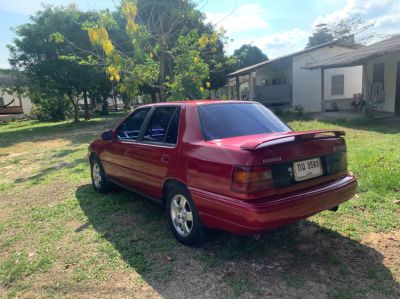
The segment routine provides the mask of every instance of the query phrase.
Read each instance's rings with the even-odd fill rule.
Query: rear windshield
[[[198,111],[204,138],[208,140],[220,139],[233,137],[267,133],[292,131],[287,126],[268,109],[261,104],[251,103],[228,103],[224,104],[211,104],[198,106]]]

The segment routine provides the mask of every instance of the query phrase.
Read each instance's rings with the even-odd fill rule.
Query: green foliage
[[[100,19],[99,14],[95,12],[81,12],[75,6],[71,5],[66,7],[58,7],[46,6],[31,17],[30,22],[20,26],[16,29],[16,37],[13,45],[8,45],[11,53],[10,62],[13,68],[24,75],[28,89],[29,96],[36,101],[38,115],[42,119],[62,119],[71,114],[67,110],[72,106],[74,111],[73,115],[75,120],[79,120],[79,110],[78,101],[84,92],[96,93],[98,88],[103,88],[104,76],[103,68],[96,63],[91,52],[91,45],[86,33],[81,30],[81,24],[87,21]],[[63,112],[59,109],[68,109]],[[53,103],[55,107],[49,108]],[[60,103],[64,101],[70,103]]]
[[[221,87],[225,82],[225,69],[232,59],[227,59],[224,54],[224,44],[226,40],[223,31],[216,31],[211,25],[204,22],[205,17],[201,12],[195,9],[195,4],[191,1],[165,0],[132,1],[128,0],[121,2],[121,6],[112,15],[107,14],[107,22],[103,22],[101,17],[98,21],[85,22],[81,29],[86,30],[98,63],[106,65],[106,70],[110,80],[119,85],[119,91],[126,100],[143,92],[150,92],[154,101],[156,92],[162,102],[166,99],[166,94],[172,99],[188,99],[196,97],[206,97],[208,93],[207,89]]]
[[[303,116],[304,114],[304,107],[301,105],[295,105],[294,110],[296,115],[299,116]]]
[[[268,59],[267,55],[262,52],[257,46],[254,46],[250,44],[245,44],[240,47],[240,48],[235,50],[234,52],[234,56],[237,60],[236,69],[244,68],[245,67],[268,60]]]
[[[48,97],[43,97],[36,101],[36,103],[33,107],[32,111],[32,115],[36,116],[38,120],[43,121],[55,121],[64,120],[70,117],[73,113],[73,108],[70,102],[66,100],[62,97],[52,96],[46,96]]]
[[[206,88],[204,88],[203,83],[205,80],[209,79],[209,67],[200,57],[200,50],[193,49],[192,45],[197,43],[198,39],[198,35],[193,31],[186,36],[181,36],[178,40],[176,47],[173,50],[173,55],[176,57],[174,65],[174,69],[176,73],[173,79],[170,83],[167,83],[169,99],[173,100],[194,99],[205,98],[208,96]]]

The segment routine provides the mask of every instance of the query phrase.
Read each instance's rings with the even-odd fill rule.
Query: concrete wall
[[[324,88],[324,99],[329,100],[346,99],[353,98],[353,94],[362,92],[362,66],[351,67],[330,69],[325,70],[324,81],[325,81]],[[331,95],[331,86],[332,80],[331,78],[335,75],[344,75],[344,95]]]
[[[382,106],[382,111],[389,112],[395,112],[395,106],[396,86],[397,66],[397,62],[400,62],[400,52],[391,54],[376,58],[368,61],[366,67],[366,75],[365,82],[367,86],[372,82],[373,74],[373,65],[376,63],[385,63],[384,76],[384,81],[385,101]]]
[[[324,95],[325,109],[331,109],[334,102],[338,106],[339,110],[351,110],[351,103],[353,100],[353,94],[362,94],[362,76],[363,66],[356,66],[354,67],[328,69],[325,70],[324,79]],[[344,75],[344,95],[331,95],[332,81],[332,75]]]
[[[354,51],[354,49],[345,48],[336,46],[331,46],[322,48],[293,57],[293,107],[300,104],[306,112],[320,112],[322,108],[323,104],[321,97],[321,69],[312,70],[304,69],[303,67],[315,62],[324,60],[339,54]],[[361,86],[361,72],[357,76],[359,77],[351,77],[349,70],[343,70],[345,77],[345,86],[346,84],[346,78],[352,78],[352,80],[359,80]],[[330,82],[330,77],[325,77],[325,82],[328,78]],[[356,73],[359,71],[351,71]]]

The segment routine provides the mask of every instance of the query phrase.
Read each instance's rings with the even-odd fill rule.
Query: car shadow
[[[76,235],[91,227],[116,249],[126,264],[141,275],[142,279],[164,298],[208,298],[245,297],[276,298],[398,298],[400,294],[400,286],[384,262],[382,253],[371,247],[316,224],[308,220],[263,234],[259,240],[249,237],[242,237],[220,231],[211,231],[209,241],[196,247],[187,247],[175,241],[167,226],[166,216],[162,207],[130,192],[116,190],[104,196],[95,192],[91,185],[81,185],[76,191],[76,197],[88,221],[75,230]]]

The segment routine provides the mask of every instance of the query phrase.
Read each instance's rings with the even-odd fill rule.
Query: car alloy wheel
[[[183,237],[187,237],[191,233],[193,226],[193,216],[192,209],[189,202],[184,195],[180,194],[176,194],[172,199],[170,209],[171,217],[173,225],[177,233]]]
[[[101,170],[99,164],[95,161],[92,166],[92,171],[93,183],[98,190],[99,188],[100,190],[102,181]]]
[[[170,188],[167,197],[167,202],[166,204],[168,220],[169,225],[173,234],[177,240],[186,245],[195,245],[201,243],[206,237],[207,230],[202,223],[196,206],[190,195],[190,194],[185,186],[178,184]]]
[[[93,157],[90,162],[91,166],[91,174],[93,186],[95,190],[104,193],[108,191],[110,185],[106,178],[104,170],[102,165],[100,161],[97,157]]]

